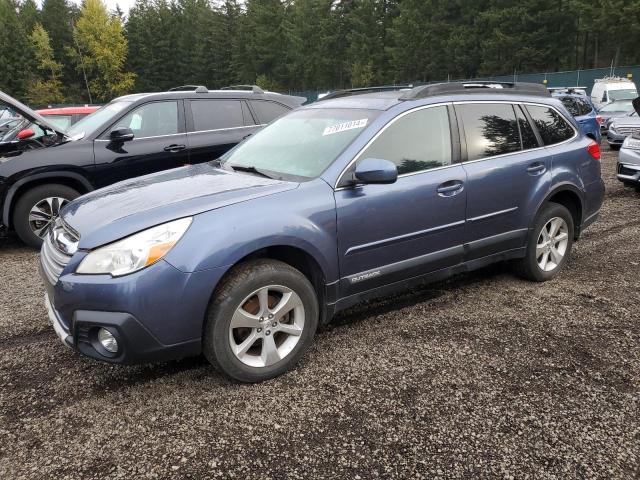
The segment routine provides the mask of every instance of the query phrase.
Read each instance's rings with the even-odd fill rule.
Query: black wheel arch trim
[[[574,232],[579,234],[580,228],[584,220],[585,204],[584,192],[574,184],[569,182],[563,182],[557,185],[556,185],[549,191],[538,205],[535,211],[535,215],[531,219],[529,229],[533,228],[536,217],[542,206],[550,200],[555,195],[567,191],[573,193],[577,196],[580,203],[580,215],[579,222],[574,227]]]
[[[63,171],[50,171],[48,172],[35,174],[24,177],[17,181],[9,188],[4,201],[2,216],[2,222],[7,228],[11,227],[10,222],[10,217],[15,195],[21,187],[32,182],[50,179],[54,184],[56,179],[64,178],[68,179],[72,179],[82,184],[85,188],[87,192],[94,190],[94,188],[87,178],[80,174],[75,172]]]

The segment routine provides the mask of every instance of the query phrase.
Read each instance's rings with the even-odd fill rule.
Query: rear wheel
[[[293,367],[311,344],[318,322],[318,303],[314,288],[304,275],[289,265],[282,262],[271,260],[257,260],[241,265],[232,271],[217,290],[209,308],[203,343],[203,351],[208,360],[224,374],[240,382],[260,382],[282,374]]]
[[[13,211],[13,226],[20,239],[26,244],[39,249],[48,228],[58,215],[61,209],[70,201],[78,197],[80,193],[73,189],[64,185],[56,184],[46,184],[33,188],[22,195],[18,200]]]
[[[572,215],[567,208],[562,205],[554,203],[548,203],[541,210],[537,216],[534,227],[529,231],[525,258],[519,260],[516,266],[519,274],[529,280],[540,282],[550,280],[558,274],[566,262],[570,254],[573,242],[574,232],[574,224]]]

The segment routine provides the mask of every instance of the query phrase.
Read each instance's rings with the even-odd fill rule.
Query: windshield
[[[633,111],[633,106],[631,100],[623,100],[607,104],[600,109],[601,112],[628,112]]]
[[[626,89],[622,90],[609,90],[609,97],[611,101],[620,100],[631,100],[635,99],[638,95],[637,90],[633,89]]]
[[[223,156],[221,160],[224,167],[253,167],[257,170],[296,177],[311,178],[319,176],[358,135],[379,115],[378,111],[355,109],[305,109],[293,112],[277,120],[243,143]]]
[[[96,130],[102,126],[118,113],[131,104],[133,102],[117,101],[104,106],[80,120],[69,129],[66,134],[71,140],[78,140],[84,138],[84,136],[93,134]]]

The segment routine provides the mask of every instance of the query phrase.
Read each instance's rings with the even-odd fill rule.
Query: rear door
[[[187,137],[189,149],[189,162],[194,164],[217,159],[240,142],[260,129],[253,117],[245,101],[241,99],[192,99],[187,101],[187,126],[188,132]]]
[[[537,199],[547,191],[550,183],[551,158],[542,146],[520,105],[502,102],[457,103],[455,107],[458,120],[461,124],[461,136],[463,147],[463,167],[467,175],[467,203],[465,236],[468,260],[478,259],[495,253],[519,248],[524,245],[527,230]]]
[[[119,119],[98,138],[94,142],[94,150],[96,165],[96,186],[100,187],[130,178],[181,166],[187,163],[188,159],[186,144],[185,122],[183,104],[182,100],[164,100],[151,102],[135,107]],[[130,128],[134,134],[134,139],[126,142],[114,142],[110,140],[110,131],[121,127]]]

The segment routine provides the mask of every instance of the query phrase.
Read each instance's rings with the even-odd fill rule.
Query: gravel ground
[[[614,180],[615,154],[604,151],[603,168],[608,191],[600,219],[575,246],[571,262],[559,278],[546,284],[528,283],[513,276],[505,266],[497,266],[411,292],[386,301],[366,304],[347,312],[317,336],[314,347],[295,371],[261,385],[233,384],[215,373],[202,358],[135,367],[112,366],[86,359],[61,346],[47,320],[35,253],[10,240],[0,247],[0,478],[362,478],[638,478],[640,474],[640,293],[638,286],[640,254],[640,196]]]

